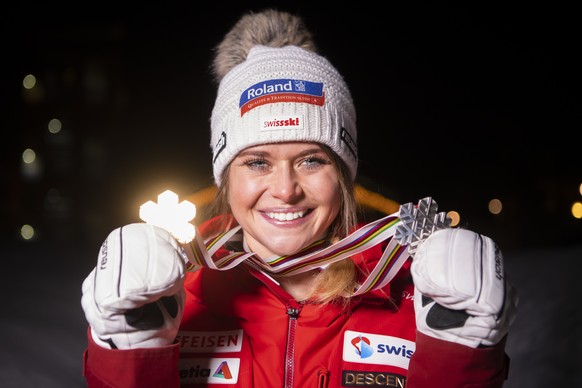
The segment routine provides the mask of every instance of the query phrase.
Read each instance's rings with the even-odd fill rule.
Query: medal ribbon
[[[190,262],[189,271],[193,271],[203,267],[218,270],[228,270],[244,262],[261,271],[268,273],[289,276],[305,272],[317,268],[321,268],[338,261],[364,251],[388,239],[388,243],[380,259],[372,271],[365,280],[354,292],[353,297],[383,287],[391,281],[409,256],[407,246],[399,244],[393,237],[400,222],[399,213],[397,212],[365,225],[343,239],[329,246],[325,246],[325,240],[320,240],[293,255],[283,256],[273,256],[263,260],[253,253],[248,251],[248,247],[243,243],[245,252],[232,252],[224,257],[214,260],[213,256],[219,248],[229,241],[239,241],[243,238],[239,232],[241,227],[237,226],[222,234],[205,241],[200,238],[200,233],[196,230],[195,238],[191,242],[182,245]]]

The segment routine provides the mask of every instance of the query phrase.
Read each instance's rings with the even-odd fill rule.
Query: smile
[[[289,221],[304,217],[305,211],[297,211],[299,212],[278,213],[272,212],[266,213],[268,217],[279,221]]]

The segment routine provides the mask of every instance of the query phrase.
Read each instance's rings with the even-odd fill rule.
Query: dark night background
[[[357,2],[348,5],[311,1],[224,3],[171,2],[133,5],[26,3],[4,7],[0,15],[2,140],[0,144],[0,233],[2,265],[0,289],[5,297],[0,329],[0,387],[82,387],[81,360],[86,326],[80,304],[80,284],[94,265],[100,243],[113,228],[138,220],[138,206],[169,188],[183,198],[212,184],[209,141],[209,119],[216,91],[209,70],[213,48],[244,11],[273,6],[302,14],[322,54],[330,59],[349,83],[358,113],[359,184],[402,204],[432,195],[442,211],[455,210],[461,214],[461,225],[494,238],[505,253],[508,274],[520,292],[520,313],[507,345],[513,366],[506,387],[573,387],[582,385],[582,327],[576,301],[582,290],[577,275],[582,257],[582,221],[569,214],[573,202],[581,200],[582,167],[579,112],[580,22],[573,6],[562,2],[536,4],[525,2],[442,3],[438,4]],[[25,148],[34,148],[43,166],[41,174],[28,178],[21,173],[21,155]],[[501,198],[504,208],[500,215],[488,214],[487,203],[491,198]],[[36,227],[33,241],[22,241],[19,229],[24,223]],[[37,76],[37,88],[25,91],[21,82],[28,73]],[[51,136],[46,127],[53,117],[62,121],[62,132]]]

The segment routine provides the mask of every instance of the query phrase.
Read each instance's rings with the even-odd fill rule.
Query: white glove
[[[126,349],[156,347],[171,344],[175,339],[182,316],[185,297],[183,286],[187,260],[176,240],[166,230],[149,224],[135,223],[113,230],[102,245],[98,256],[97,265],[83,282],[81,303],[87,320],[90,325],[93,339],[101,346],[114,349]]]
[[[418,330],[426,335],[475,348],[481,345],[492,346],[498,343],[507,333],[516,316],[518,300],[516,290],[507,282],[502,254],[496,244],[488,237],[463,229],[446,228],[435,232],[419,245],[411,266],[411,271],[415,288],[414,303]]]

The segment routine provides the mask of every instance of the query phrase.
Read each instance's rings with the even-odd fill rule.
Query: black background
[[[273,6],[302,14],[322,54],[331,60],[349,83],[358,113],[359,172],[358,183],[402,204],[432,195],[441,210],[459,210],[461,225],[493,237],[505,252],[510,273],[521,288],[521,312],[508,346],[514,367],[507,387],[544,387],[556,380],[570,387],[581,381],[579,313],[570,306],[581,289],[575,278],[582,254],[582,226],[568,210],[574,201],[580,201],[581,168],[579,106],[579,22],[572,6],[559,2],[536,4],[526,2],[434,3],[359,2],[341,6],[337,2],[289,1],[214,3],[172,2],[133,5],[29,3],[5,8],[1,14],[2,72],[0,91],[2,114],[0,222],[3,251],[2,290],[12,298],[3,319],[0,377],[7,376],[8,386],[82,386],[80,363],[85,324],[80,306],[80,284],[93,266],[99,245],[112,228],[138,220],[138,206],[168,188],[185,197],[211,184],[209,119],[216,91],[209,70],[213,48],[244,11]],[[35,179],[23,179],[19,157],[28,146],[36,150],[44,165],[43,173]],[[21,224],[33,224],[37,233],[34,241],[24,242],[18,237]],[[495,217],[487,212],[487,200],[496,197],[504,202],[503,212]],[[34,73],[39,85],[34,94],[21,88],[23,77]],[[52,117],[63,121],[62,133],[51,136],[45,128]],[[56,366],[54,354],[64,361]]]

